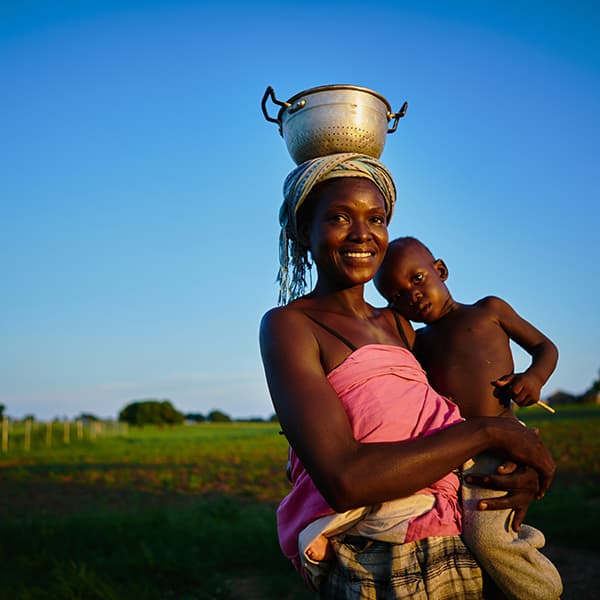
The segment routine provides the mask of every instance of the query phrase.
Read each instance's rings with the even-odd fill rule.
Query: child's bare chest
[[[513,370],[513,361],[508,337],[499,324],[489,320],[475,319],[461,319],[449,326],[439,327],[430,326],[416,337],[415,353],[426,371],[429,381],[438,392],[454,399],[459,405],[465,416],[479,414],[497,414],[502,409],[494,393],[495,389],[491,382]]]

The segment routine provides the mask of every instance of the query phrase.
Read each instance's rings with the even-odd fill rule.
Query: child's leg
[[[523,524],[519,533],[512,531],[512,510],[480,511],[476,509],[480,500],[501,495],[498,491],[486,489],[463,483],[461,489],[463,509],[463,539],[480,564],[509,600],[557,600],[562,592],[562,582],[558,572],[550,560],[537,549],[544,546],[545,540],[541,531]],[[463,468],[463,474],[474,473],[494,473],[500,461],[491,455],[482,454],[467,462]]]

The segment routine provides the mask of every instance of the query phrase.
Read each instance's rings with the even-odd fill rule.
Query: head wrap
[[[366,155],[355,153],[339,153],[311,159],[301,164],[287,175],[283,186],[284,200],[279,213],[279,219],[281,227],[279,249],[280,267],[277,280],[280,286],[279,303],[284,304],[303,294],[306,287],[306,270],[310,270],[310,263],[307,249],[299,242],[297,224],[298,211],[316,185],[330,179],[346,177],[361,177],[372,181],[380,191],[384,199],[387,222],[391,219],[396,198],[396,189],[390,172],[379,160]]]

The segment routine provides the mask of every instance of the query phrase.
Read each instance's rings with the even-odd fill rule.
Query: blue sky
[[[55,2],[4,1],[0,8],[0,182],[0,337],[0,399],[11,416],[72,417],[83,411],[114,417],[128,401],[147,397],[170,398],[179,410],[205,413],[216,407],[235,417],[272,415],[256,337],[261,314],[276,303],[278,213],[283,179],[294,166],[275,125],[264,121],[259,104],[268,84],[283,101],[309,87],[343,82],[372,88],[387,98],[395,111],[407,99],[409,112],[387,140],[382,159],[395,175],[399,199],[389,235],[416,235],[450,266],[449,286],[456,300],[469,303],[489,294],[499,295],[556,342],[561,353],[558,368],[542,392],[545,396],[559,389],[580,394],[596,378],[600,364],[599,196],[600,184],[600,12],[593,2],[328,2],[278,3],[110,2]],[[517,368],[525,368],[528,357],[516,349]],[[375,305],[383,302],[370,286],[366,295]]]

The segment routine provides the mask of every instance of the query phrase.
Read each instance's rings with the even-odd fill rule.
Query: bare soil
[[[570,547],[547,544],[542,551],[552,560],[562,575],[564,590],[562,600],[600,600],[600,547],[598,553],[583,550]]]
[[[563,579],[564,592],[561,600],[600,600],[600,553],[591,552],[575,548],[548,544],[544,549],[544,554],[552,560],[559,570]],[[317,598],[304,585],[299,577],[297,584],[290,589],[287,596],[270,599],[265,594],[263,583],[260,577],[244,577],[230,581],[233,594],[231,598],[235,600],[305,600]]]

